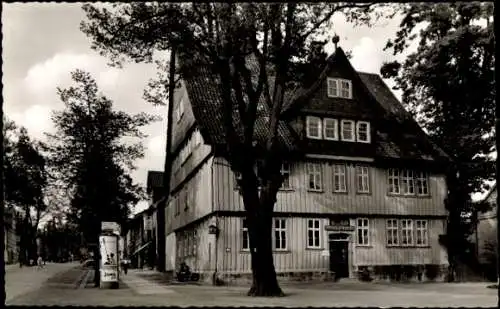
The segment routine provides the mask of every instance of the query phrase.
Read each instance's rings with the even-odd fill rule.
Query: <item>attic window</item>
[[[357,141],[359,142],[366,143],[370,143],[370,123],[365,121],[358,121],[356,125]]]
[[[307,116],[306,119],[306,133],[308,138],[315,139],[321,139],[322,137],[322,132],[321,128],[322,126],[322,122],[320,118],[319,117]]]
[[[327,93],[328,97],[335,98],[343,98],[352,99],[352,82],[351,80],[336,78],[327,78]]]

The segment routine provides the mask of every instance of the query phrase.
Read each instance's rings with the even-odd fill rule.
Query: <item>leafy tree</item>
[[[495,46],[493,23],[493,3],[467,2],[456,3],[431,3],[403,4],[400,9],[404,17],[394,40],[389,40],[385,49],[393,50],[394,56],[410,52],[403,62],[396,61],[384,64],[380,72],[386,78],[393,78],[397,86],[403,93],[403,102],[435,141],[439,142],[455,162],[447,174],[448,185],[448,198],[446,202],[449,213],[447,243],[452,273],[456,262],[467,246],[466,239],[471,230],[468,222],[463,220],[463,214],[471,212],[470,194],[484,189],[484,179],[494,179],[495,168],[494,163],[487,155],[495,149]],[[418,44],[416,50],[411,52],[412,43]]]
[[[46,162],[41,150],[41,145],[37,142],[31,140],[26,129],[23,127],[18,128],[15,123],[7,120],[3,129],[5,138],[3,144],[5,150],[3,154],[4,162],[5,184],[5,198],[9,207],[13,207],[17,210],[22,212],[23,216],[16,224],[16,229],[20,237],[20,249],[21,255],[19,258],[23,261],[36,258],[36,243],[37,229],[40,221],[43,215],[47,214],[48,209],[44,199],[45,190],[47,183]]]
[[[122,224],[126,222],[130,207],[144,197],[143,189],[133,182],[129,172],[134,169],[134,161],[143,157],[143,147],[140,141],[135,143],[124,143],[123,138],[128,137],[138,139],[146,137],[139,129],[156,119],[143,113],[131,116],[123,112],[113,110],[112,102],[100,93],[94,79],[85,71],[77,70],[70,74],[76,85],[65,89],[58,88],[58,94],[65,107],[62,111],[55,112],[52,117],[57,133],[47,135],[50,142],[47,149],[50,155],[51,171],[66,183],[70,199],[70,212],[74,221],[79,227],[87,243],[95,243],[96,254],[101,221],[113,221]],[[96,285],[99,279],[98,271],[96,271]]]
[[[330,36],[331,17],[336,13],[344,13],[350,22],[369,23],[372,17],[378,17],[383,11],[377,11],[372,3],[273,3],[126,3],[106,8],[87,4],[82,7],[87,15],[87,20],[82,22],[81,28],[92,40],[92,47],[111,60],[113,65],[119,66],[129,59],[138,62],[153,62],[155,53],[174,50],[179,60],[178,64],[158,62],[160,78],[151,82],[145,96],[150,101],[157,104],[164,104],[177,79],[165,69],[172,65],[178,78],[188,77],[202,67],[207,67],[220,82],[222,107],[220,111],[225,134],[225,145],[221,150],[234,171],[241,173],[240,193],[244,202],[249,230],[252,264],[253,284],[248,294],[258,296],[284,295],[277,281],[273,262],[271,235],[273,210],[277,193],[282,181],[280,171],[283,155],[278,136],[279,115],[286,100],[303,100],[309,93],[303,82],[310,75],[295,71],[306,59],[311,60],[311,50],[317,53],[318,48],[311,48],[320,36]],[[268,125],[269,133],[265,142],[260,144],[254,143],[255,125],[258,114],[258,102],[263,100],[270,110]],[[285,99],[285,91],[296,89],[290,98]],[[256,174],[253,167],[259,162],[261,167]],[[250,58],[255,59],[257,67],[251,67]],[[257,183],[261,184],[260,194]]]

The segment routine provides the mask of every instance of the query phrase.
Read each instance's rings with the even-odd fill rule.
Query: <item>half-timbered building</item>
[[[324,79],[319,82],[309,98],[293,105],[285,104],[278,131],[280,143],[289,153],[301,153],[286,160],[281,169],[286,178],[277,197],[273,226],[274,263],[278,275],[303,278],[334,272],[337,277],[356,277],[364,268],[376,277],[401,276],[437,279],[447,265],[446,249],[439,243],[439,236],[445,234],[447,214],[444,203],[447,191],[444,173],[449,157],[430,140],[392,93],[379,75],[359,72],[354,69],[340,46],[328,59],[330,63]],[[170,198],[166,210],[166,270],[175,270],[183,260],[194,270],[210,279],[215,272],[223,281],[251,274],[251,258],[243,204],[238,188],[238,176],[219,152],[224,143],[218,77],[207,68],[199,67],[197,75],[183,80],[174,95],[172,139],[173,156]],[[256,141],[267,135],[266,105],[262,104],[258,109],[263,111],[257,121],[255,131]]]

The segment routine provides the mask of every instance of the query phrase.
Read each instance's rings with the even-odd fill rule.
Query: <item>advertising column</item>
[[[119,272],[119,250],[118,246],[119,238],[117,235],[108,234],[106,235],[102,235],[99,237],[100,257],[100,288],[118,288]]]

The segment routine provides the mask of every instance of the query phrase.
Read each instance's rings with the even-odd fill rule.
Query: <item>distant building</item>
[[[4,251],[4,261],[6,264],[17,263],[19,255],[19,237],[16,230],[16,214],[15,210],[9,207],[5,207],[4,210],[4,244],[5,244]]]
[[[447,213],[444,202],[447,194],[445,170],[450,158],[431,141],[394,96],[379,75],[355,71],[342,49],[338,48],[327,60],[333,63],[324,80],[318,81],[311,97],[295,105],[285,105],[279,126],[279,140],[286,160],[281,169],[285,180],[278,194],[273,223],[274,265],[279,276],[321,276],[333,272],[339,277],[357,277],[359,270],[368,269],[375,277],[442,279],[448,264],[446,249],[438,239],[445,233]],[[243,204],[238,185],[239,174],[233,172],[222,154],[226,150],[220,111],[221,105],[217,75],[207,67],[198,67],[199,72],[184,80],[174,95],[174,119],[172,131],[173,160],[170,195],[166,209],[166,269],[173,272],[183,261],[207,279],[215,273],[225,281],[251,275],[251,258]],[[255,137],[257,144],[266,137],[269,108],[263,99],[258,107],[260,115],[256,122]],[[251,72],[258,72],[257,64],[248,59]],[[294,152],[301,153],[300,159],[287,155]]]
[[[158,246],[156,208],[157,204],[161,202],[163,193],[163,172],[155,171],[148,171],[147,184],[147,192],[149,196],[149,207],[134,216],[127,224],[127,231],[125,234],[124,241],[126,248],[126,252],[131,260],[133,266],[141,268],[147,265],[151,267],[157,266],[157,248]]]
[[[497,233],[497,191],[497,186],[496,183],[482,201],[490,205],[488,211],[480,211],[477,215],[477,225],[476,229],[477,245],[477,252],[479,263],[486,265],[496,263],[496,254],[498,254]]]

